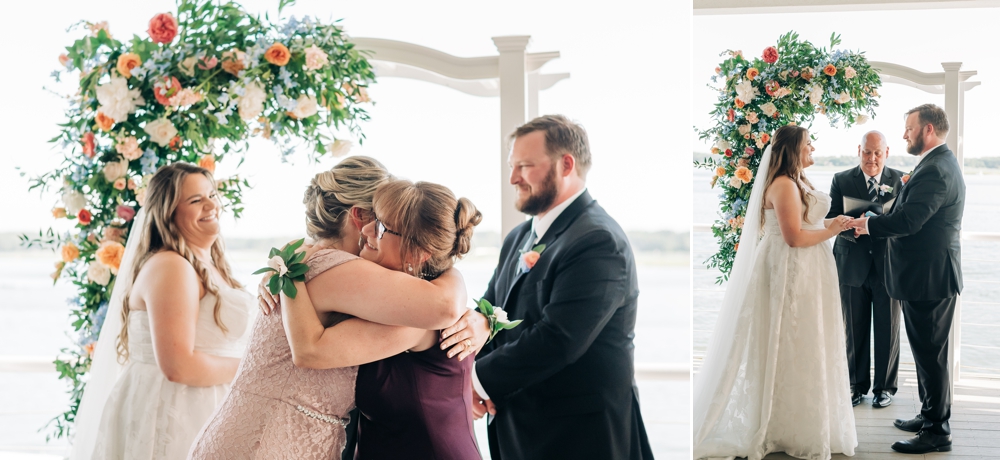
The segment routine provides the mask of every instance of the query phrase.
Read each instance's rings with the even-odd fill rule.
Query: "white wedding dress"
[[[147,311],[131,311],[129,317],[129,360],[111,391],[104,408],[92,459],[164,460],[185,459],[196,436],[217,407],[224,399],[230,385],[224,384],[207,387],[194,387],[168,381],[158,366],[155,359]],[[215,295],[208,293],[201,299],[196,326],[195,350],[210,355],[238,358],[242,357],[246,343],[250,312],[255,303],[253,297],[244,290],[221,285],[218,290],[222,300],[220,313],[222,322],[228,329],[228,333],[222,331],[214,320]]]
[[[836,266],[829,241],[808,247],[791,248],[782,237],[774,210],[764,210],[762,234],[757,244],[748,244],[752,254],[739,254],[743,281],[742,294],[732,299],[728,290],[719,321],[701,372],[695,379],[694,458],[722,458],[745,457],[756,460],[774,452],[784,452],[793,457],[814,460],[827,460],[834,453],[853,455],[857,442],[846,356],[845,333]],[[808,219],[803,219],[802,229],[821,229],[831,203],[828,194],[815,190],[807,192],[809,203]],[[757,234],[745,230],[760,222],[758,213],[750,213],[744,228],[744,237]],[[755,190],[757,204],[761,202],[762,191]]]

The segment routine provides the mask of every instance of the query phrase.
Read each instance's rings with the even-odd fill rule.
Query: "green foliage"
[[[719,251],[706,261],[707,267],[719,269],[723,274],[716,282],[723,282],[731,271],[746,213],[746,207],[762,154],[775,130],[790,123],[809,127],[817,113],[826,114],[832,126],[839,124],[848,127],[874,117],[881,79],[861,52],[831,50],[841,42],[838,34],[831,34],[830,51],[799,39],[798,33],[790,32],[779,38],[776,47],[766,49],[760,58],[746,59],[740,51],[728,51],[721,54],[727,57],[719,66],[710,86],[719,92],[719,99],[710,113],[716,121],[715,125],[699,132],[700,138],[714,143],[711,156],[694,163],[695,167],[716,171],[710,185],[721,190],[720,218],[712,227],[713,234],[719,242]],[[765,59],[772,52],[770,62]]]
[[[214,171],[214,164],[231,158],[241,163],[251,136],[274,140],[286,157],[304,146],[311,160],[328,152],[337,132],[346,132],[364,142],[359,123],[369,119],[363,105],[369,102],[365,88],[375,81],[372,66],[348,39],[339,26],[309,18],[273,23],[250,14],[233,1],[178,0],[175,17],[178,34],[167,43],[158,43],[145,34],[120,41],[112,36],[106,25],[81,21],[69,29],[86,28],[87,34],[72,43],[61,58],[64,68],[54,74],[57,81],[63,75],[79,81],[79,91],[72,95],[58,134],[50,140],[65,152],[65,159],[56,169],[31,180],[28,189],[44,191],[54,187],[62,192],[63,206],[53,211],[55,217],[76,221],[74,229],[61,236],[50,230],[20,237],[22,245],[55,248],[72,244],[80,251],[78,257],[58,265],[53,279],[69,279],[79,290],[79,300],[70,312],[73,328],[89,338],[76,349],[64,350],[56,362],[61,377],[71,384],[69,409],[54,420],[53,437],[69,436],[90,367],[90,349],[104,319],[98,312],[107,301],[115,280],[102,284],[88,276],[88,267],[114,271],[119,267],[105,266],[97,252],[106,245],[122,244],[131,229],[132,217],[144,203],[145,186],[157,168],[176,162],[196,163]],[[243,210],[242,193],[251,183],[237,176],[217,179],[218,190],[227,208],[238,218]],[[282,44],[287,49],[288,63],[268,58],[267,51]],[[156,134],[146,129],[167,123],[173,127]],[[131,68],[118,65],[134,56],[141,62]],[[285,285],[277,286],[291,296],[296,291],[291,282]],[[279,13],[294,0],[278,0]]]

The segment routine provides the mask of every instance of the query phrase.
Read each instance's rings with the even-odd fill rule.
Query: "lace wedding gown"
[[[135,460],[158,459],[170,460],[186,458],[191,445],[199,431],[225,396],[231,385],[223,384],[207,387],[194,387],[168,381],[156,363],[147,311],[131,311],[129,317],[128,331],[130,356],[104,407],[93,459],[120,459]],[[221,305],[220,316],[229,333],[219,328],[214,319],[215,295],[208,293],[201,300],[196,326],[195,351],[222,357],[241,357],[245,348],[250,310],[256,306],[253,297],[244,290],[220,286]]]
[[[791,248],[782,238],[774,210],[764,210],[763,234],[753,256],[751,276],[732,341],[745,341],[732,349],[744,351],[731,354],[728,364],[730,371],[711,397],[711,406],[701,427],[696,426],[695,458],[744,457],[755,460],[773,452],[784,452],[794,457],[813,460],[827,460],[834,453],[853,455],[857,442],[846,357],[845,332],[838,286],[838,276],[829,240],[811,247]],[[803,220],[802,229],[821,229],[831,203],[828,195],[819,191],[808,191],[809,217]]]

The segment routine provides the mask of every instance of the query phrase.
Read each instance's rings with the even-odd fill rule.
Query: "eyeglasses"
[[[402,234],[389,229],[385,227],[384,223],[376,216],[375,218],[376,228],[376,235],[378,240],[382,239],[385,233],[389,233],[397,236],[402,237]]]

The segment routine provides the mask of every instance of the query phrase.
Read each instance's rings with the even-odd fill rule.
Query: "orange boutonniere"
[[[523,265],[522,270],[523,273],[527,273],[535,266],[546,246],[547,245],[542,244],[534,246],[530,251],[522,251],[521,260]]]

